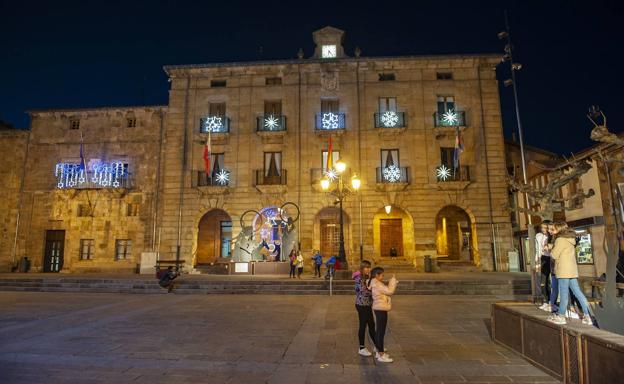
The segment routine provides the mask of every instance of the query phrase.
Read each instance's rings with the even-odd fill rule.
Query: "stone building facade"
[[[165,66],[171,85],[168,106],[61,111],[33,111],[24,183],[22,217],[27,217],[18,234],[17,258],[28,254],[36,268],[43,269],[47,230],[65,230],[63,270],[74,271],[133,269],[144,251],[158,251],[160,259],[182,259],[188,270],[227,259],[242,224],[251,225],[255,215],[242,216],[246,211],[271,212],[289,201],[299,206],[297,244],[306,256],[319,248],[325,257],[338,252],[339,214],[335,199],[318,186],[328,169],[328,149],[331,144],[333,164],[339,159],[346,163],[345,180],[357,173],[362,187],[343,201],[346,258],[352,266],[362,256],[381,264],[393,254],[410,265],[422,265],[423,255],[472,264],[484,270],[507,270],[507,253],[512,247],[510,214],[505,207],[508,200],[504,141],[502,131],[498,88],[494,68],[501,58],[493,55],[465,55],[394,57],[347,57],[343,47],[344,32],[328,26],[314,33],[316,48],[312,57],[277,61]],[[58,188],[54,175],[55,163],[80,161],[81,132],[85,157],[127,163],[130,185],[126,188]],[[118,240],[131,240],[132,250],[125,259],[117,259]],[[93,257],[87,261],[79,259],[86,239],[92,239]],[[458,137],[464,152],[454,155]],[[280,235],[270,231],[264,234],[270,241]],[[137,127],[125,126],[134,115]],[[204,155],[209,146],[209,172]],[[138,203],[138,213],[127,207]],[[71,129],[74,120],[79,120],[79,128]]]

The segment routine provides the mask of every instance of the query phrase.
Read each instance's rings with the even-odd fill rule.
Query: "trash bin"
[[[425,272],[430,273],[432,272],[432,260],[430,255],[425,255],[424,258],[424,266]]]
[[[27,257],[22,257],[19,264],[18,271],[21,273],[26,273],[29,271],[30,267],[30,262]]]

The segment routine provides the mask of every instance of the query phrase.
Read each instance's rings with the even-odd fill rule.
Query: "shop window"
[[[80,260],[91,260],[93,256],[94,252],[95,243],[94,239],[81,239],[80,242],[80,252],[79,256]]]
[[[132,244],[132,240],[126,239],[117,239],[115,243],[115,260],[125,260],[130,259],[131,255]]]

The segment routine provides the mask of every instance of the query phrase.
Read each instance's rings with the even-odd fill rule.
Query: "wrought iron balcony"
[[[469,166],[461,166],[456,169],[452,166],[440,165],[436,170],[436,176],[438,182],[454,182],[461,181],[465,182],[467,181],[471,181],[470,172]]]
[[[131,175],[128,170],[129,168],[127,163],[119,162],[99,162],[86,167],[78,163],[57,163],[55,167],[56,189],[131,189],[133,185]]]
[[[230,129],[230,121],[228,117],[224,116],[209,115],[204,117],[200,118],[200,127],[199,129],[201,133],[208,133],[208,129],[213,133],[229,133]]]
[[[346,128],[346,119],[345,114],[339,113],[330,113],[320,113],[316,115],[316,122],[315,126],[316,130],[322,131],[343,130]]]
[[[264,170],[255,170],[255,186],[272,185],[287,185],[287,170],[282,169],[279,175],[266,175]]]
[[[230,173],[225,170],[221,170],[210,175],[207,175],[205,171],[196,171],[196,186],[200,187],[209,186],[221,187],[225,187],[229,186],[230,182]]]
[[[257,132],[281,132],[286,131],[286,117],[282,115],[265,115],[257,117]]]
[[[409,167],[389,166],[391,167],[380,167],[376,168],[376,181],[378,184],[385,183],[396,183],[409,184],[410,178]]]
[[[374,113],[375,124],[375,128],[402,128],[406,127],[405,116],[405,112],[388,111],[381,113]]]
[[[449,127],[466,126],[465,111],[460,111],[450,110],[444,113],[436,112],[433,114],[434,119],[434,123],[435,127]]]

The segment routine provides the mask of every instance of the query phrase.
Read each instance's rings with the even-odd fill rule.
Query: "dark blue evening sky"
[[[502,52],[503,44],[495,36],[504,26],[503,9],[509,10],[518,59],[523,65],[519,80],[521,114],[527,143],[565,154],[592,144],[588,137],[591,126],[585,116],[588,105],[599,104],[607,114],[612,132],[624,130],[620,94],[624,86],[621,73],[623,39],[624,5],[617,1],[407,1],[338,1],[332,2],[210,1],[194,2],[172,1],[53,1],[41,2],[0,0],[0,119],[20,128],[29,127],[25,110],[37,108],[65,108],[122,105],[167,104],[168,86],[162,66],[168,64],[184,64],[246,60],[293,58],[301,46],[309,57],[313,48],[311,32],[328,24],[347,31],[346,52],[352,56],[354,46],[360,46],[364,56]],[[506,135],[516,128],[511,89],[501,89]],[[499,70],[499,79],[507,75]]]

